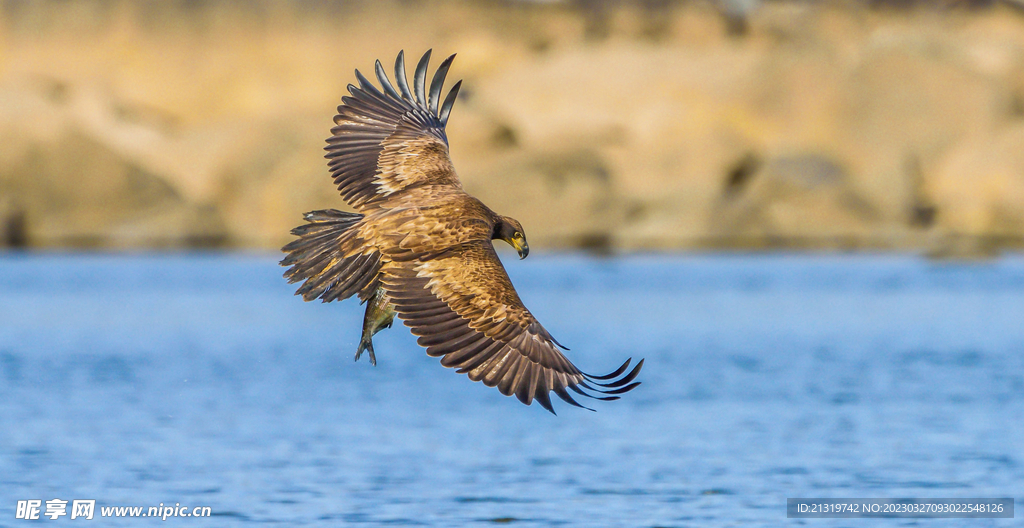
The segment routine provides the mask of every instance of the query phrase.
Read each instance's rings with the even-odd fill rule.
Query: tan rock
[[[937,242],[936,252],[963,253],[962,247],[975,247],[979,251],[986,251],[988,246],[1004,244],[1019,246],[1024,242],[1024,140],[1024,124],[1018,123],[995,134],[960,146],[948,155],[939,166],[933,177],[927,180],[926,189],[937,207],[937,225],[945,236]],[[963,239],[973,240],[970,244]]]
[[[724,243],[768,247],[782,244],[815,247],[857,247],[872,238],[872,227],[880,219],[873,205],[862,197],[846,170],[838,161],[816,154],[779,155],[764,161],[752,156],[736,167],[713,213],[712,225]]]
[[[165,179],[150,173],[91,138],[78,132],[71,132],[56,141],[32,145],[18,162],[0,171],[0,193],[8,204],[7,208],[23,215],[25,237],[34,245],[51,246],[65,245],[111,247],[164,246],[185,246],[215,243],[225,236],[216,213],[186,203]]]
[[[1020,236],[1020,124],[1024,116],[1024,18],[1005,7],[974,10],[869,10],[848,3],[784,1],[760,2],[410,2],[383,1],[330,4],[303,2],[169,4],[81,2],[72,7],[40,2],[0,13],[4,36],[0,58],[0,241],[27,237],[31,244],[172,245],[219,240],[245,247],[278,248],[307,210],[345,207],[331,184],[321,148],[354,67],[369,74],[377,57],[390,69],[397,49],[405,47],[410,69],[424,48],[435,48],[434,65],[447,53],[460,52],[451,75],[466,81],[450,122],[452,157],[467,188],[497,210],[522,220],[534,245],[616,250],[722,247],[812,247],[933,248],[1013,245]]]

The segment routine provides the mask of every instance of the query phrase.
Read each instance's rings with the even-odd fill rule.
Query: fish
[[[354,360],[358,361],[364,351],[368,352],[369,360],[372,366],[376,366],[376,360],[372,340],[373,336],[384,329],[392,326],[396,313],[386,290],[379,286],[366,302],[366,310],[364,316],[362,335]]]

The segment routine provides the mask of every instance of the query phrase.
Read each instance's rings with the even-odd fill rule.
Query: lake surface
[[[412,526],[639,526],[1022,526],[1020,511],[1015,519],[873,520],[786,520],[787,497],[1014,497],[1019,510],[1024,498],[1024,258],[1014,257],[981,264],[934,263],[909,257],[739,256],[645,256],[605,259],[537,254],[521,262],[502,254],[523,299],[584,371],[607,373],[628,356],[647,358],[638,389],[616,402],[595,402],[596,413],[555,402],[558,417],[510,398],[441,366],[420,349],[403,325],[375,337],[378,365],[352,361],[363,315],[358,303],[303,303],[281,277],[276,255],[97,256],[0,254],[0,526],[32,525],[14,518],[16,500],[94,499],[101,506],[210,505],[214,519],[171,519],[179,526],[274,524],[285,526],[385,525]],[[146,526],[155,519],[94,519],[94,526]],[[42,525],[80,522],[66,517]]]

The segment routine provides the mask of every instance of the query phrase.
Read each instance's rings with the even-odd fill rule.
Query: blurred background
[[[414,58],[433,47],[436,59],[458,52],[449,80],[466,79],[449,128],[452,157],[468,190],[499,211],[522,220],[534,245],[611,252],[646,249],[767,248],[906,250],[936,255],[981,256],[1024,245],[1024,5],[1017,1],[761,1],[583,0],[556,2],[508,1],[220,1],[8,0],[0,9],[0,245],[54,248],[278,248],[305,211],[343,205],[328,177],[322,149],[335,108],[357,68],[369,74],[377,57],[389,67],[401,48]]]

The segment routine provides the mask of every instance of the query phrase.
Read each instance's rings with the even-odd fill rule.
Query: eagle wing
[[[404,52],[399,53],[395,66],[395,87],[387,77],[379,60],[375,65],[376,76],[381,85],[380,90],[356,70],[359,86],[348,85],[350,95],[342,98],[326,148],[329,168],[343,198],[359,212],[387,200],[390,196],[413,187],[427,185],[443,185],[462,188],[449,158],[447,138],[444,129],[462,82],[456,83],[439,107],[439,102],[444,80],[454,55],[444,60],[434,74],[427,93],[426,77],[430,51],[426,51],[415,71],[413,90],[408,86],[404,62]]]
[[[637,386],[640,382],[632,382],[642,367],[642,360],[624,377],[631,360],[627,361],[613,373],[603,376],[593,376],[580,371],[558,349],[559,345],[522,303],[489,240],[464,244],[435,257],[389,263],[383,270],[382,281],[398,313],[431,357],[442,356],[441,364],[467,374],[471,379],[499,389],[505,395],[514,395],[527,406],[535,399],[545,408],[553,413],[548,392],[553,392],[569,404],[582,407],[565,389],[596,399],[612,400]]]

